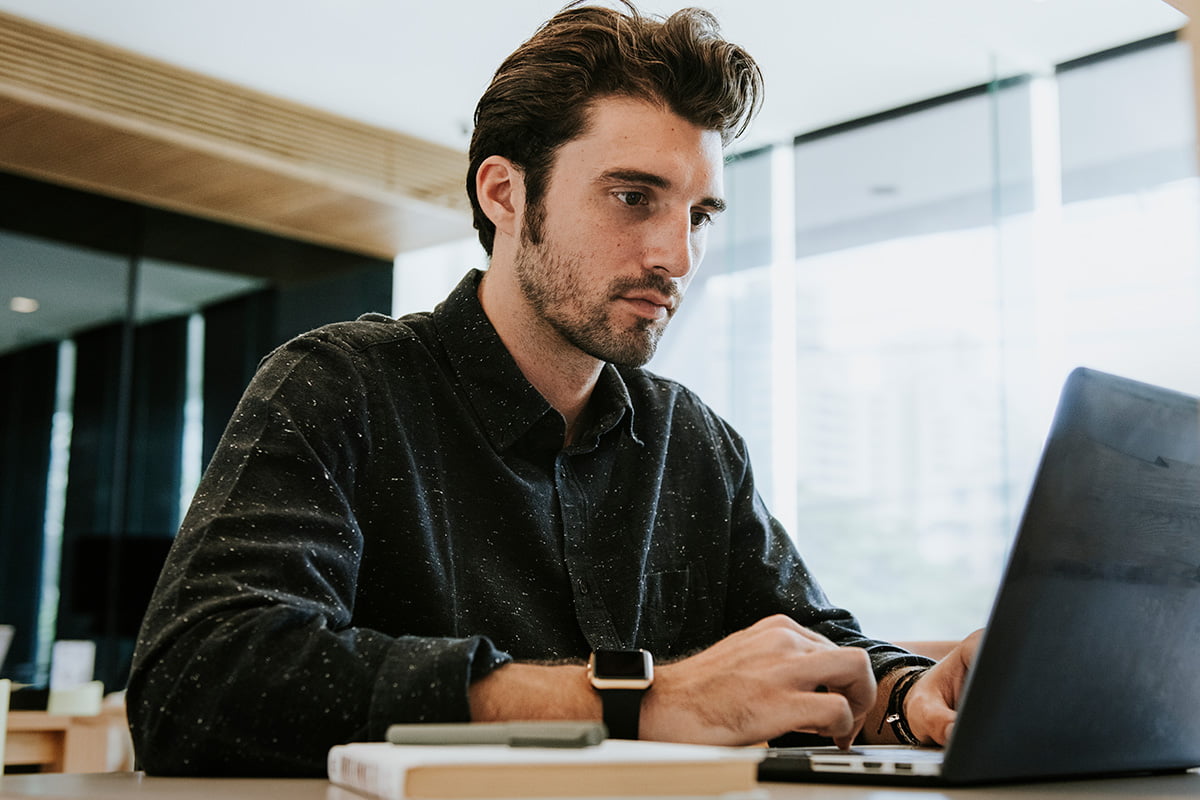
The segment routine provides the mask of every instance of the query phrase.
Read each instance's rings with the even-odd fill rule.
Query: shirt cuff
[[[389,650],[375,682],[368,723],[368,737],[374,740],[382,740],[389,725],[400,723],[465,722],[470,720],[469,689],[470,683],[513,659],[510,655],[497,649],[487,637],[478,636],[462,639],[419,637],[403,637],[396,639]]]

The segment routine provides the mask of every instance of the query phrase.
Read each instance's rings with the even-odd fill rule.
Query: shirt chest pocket
[[[682,655],[715,642],[721,627],[721,610],[713,600],[705,565],[701,562],[646,574],[637,635],[637,646],[648,649],[658,657]]]

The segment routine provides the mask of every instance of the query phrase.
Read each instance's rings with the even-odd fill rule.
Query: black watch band
[[[612,649],[597,649],[591,654],[587,669],[588,679],[600,695],[603,720],[610,736],[617,739],[638,739],[640,730],[640,714],[642,699],[654,681],[653,658],[648,651],[641,649],[616,650]]]
[[[603,710],[603,720],[609,732],[610,737],[618,739],[639,739],[640,710],[642,699],[645,693],[645,689],[605,689],[599,691]]]

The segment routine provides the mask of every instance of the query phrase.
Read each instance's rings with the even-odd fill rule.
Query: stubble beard
[[[602,299],[594,302],[583,295],[581,277],[585,270],[580,258],[559,252],[542,238],[537,245],[524,238],[514,261],[514,270],[521,291],[535,313],[573,347],[596,359],[627,367],[641,367],[651,359],[674,310],[663,320],[639,318],[631,325],[620,327],[610,319],[610,309],[618,297],[631,291],[652,290],[674,299],[676,309],[681,298],[678,288],[667,278],[648,272],[642,278],[618,280],[609,285]]]

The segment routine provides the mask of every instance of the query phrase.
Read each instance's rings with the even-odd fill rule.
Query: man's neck
[[[603,362],[583,352],[562,337],[558,331],[534,314],[520,291],[502,281],[489,281],[486,272],[479,288],[479,298],[485,313],[524,376],[564,418],[566,429],[565,445],[573,442],[584,419],[586,408],[604,366]]]

